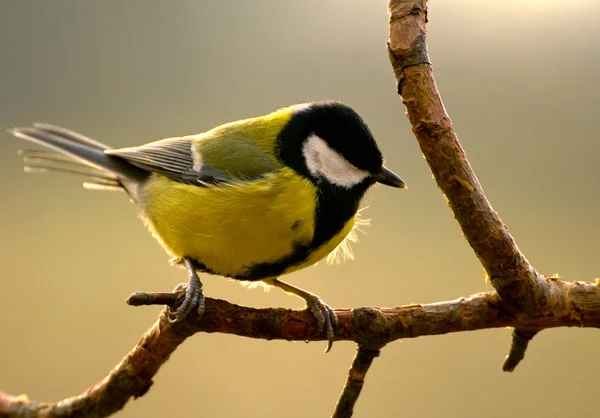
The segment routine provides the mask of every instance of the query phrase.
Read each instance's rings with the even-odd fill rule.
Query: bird
[[[283,281],[279,277],[315,264],[343,245],[357,223],[360,202],[368,189],[376,183],[397,188],[408,187],[401,178],[383,165],[383,156],[367,124],[349,105],[336,101],[319,101],[288,106],[262,116],[226,123],[200,134],[166,138],[138,146],[115,149],[76,132],[49,124],[35,123],[29,127],[17,127],[7,131],[16,137],[43,146],[49,150],[20,150],[27,172],[65,172],[87,176],[84,186],[89,189],[125,191],[133,202],[139,206],[145,225],[177,264],[184,266],[189,274],[185,297],[178,309],[168,311],[168,320],[174,323],[182,320],[195,308],[200,316],[206,308],[199,273],[217,275],[245,282],[261,282],[302,298],[316,319],[320,333],[325,332],[328,342],[326,352],[331,349],[337,325],[337,317],[333,309],[317,295]]]

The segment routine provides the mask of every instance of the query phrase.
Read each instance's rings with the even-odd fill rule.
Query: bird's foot
[[[332,347],[333,341],[338,324],[338,319],[333,309],[322,301],[317,295],[275,278],[265,281],[270,285],[277,287],[288,293],[293,294],[305,300],[307,306],[306,307],[313,315],[317,321],[320,334],[325,330],[328,343],[325,352],[326,353],[330,351]]]
[[[197,307],[198,315],[201,317],[205,309],[205,299],[202,290],[202,285],[196,272],[191,270],[189,280],[186,291],[185,297],[181,305],[174,311],[169,309],[167,315],[170,323],[175,323],[182,320],[191,312],[194,307]],[[174,292],[182,290],[184,285],[180,284],[175,288]]]
[[[336,314],[333,309],[320,299],[317,295],[308,292],[304,297],[307,307],[316,319],[319,327],[319,332],[323,332],[325,329],[328,343],[325,352],[326,353],[331,350],[336,329],[338,325],[338,319]]]

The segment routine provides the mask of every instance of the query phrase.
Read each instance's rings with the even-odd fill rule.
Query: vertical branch
[[[381,350],[366,348],[359,345],[351,367],[348,374],[348,377],[339,400],[334,411],[333,418],[344,418],[351,417],[353,413],[354,407],[363,387],[365,377],[375,357],[379,356]]]
[[[464,234],[483,266],[503,302],[515,312],[534,313],[543,311],[549,286],[530,264],[517,247],[507,228],[493,209],[468,161],[444,107],[436,85],[427,51],[426,38],[427,0],[389,0],[389,32],[388,51],[396,79],[399,93],[402,97],[414,133],[433,174]]]

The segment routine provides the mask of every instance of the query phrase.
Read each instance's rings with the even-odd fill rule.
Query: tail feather
[[[42,150],[23,149],[18,151],[18,154],[23,157],[25,172],[36,173],[58,172],[83,175],[87,177],[94,182],[99,180],[111,182],[120,187],[117,177],[108,171],[95,168],[81,162],[67,155],[52,151]]]
[[[142,181],[148,176],[148,172],[137,167],[117,157],[107,155],[103,152],[110,148],[105,145],[97,142],[77,133],[45,124],[35,124],[34,127],[15,128],[9,131],[14,136],[46,147],[70,157],[76,163],[96,170],[108,172],[115,178],[137,182]],[[55,154],[50,154],[46,159],[58,160]],[[43,158],[40,153],[37,158]]]
[[[95,181],[87,181],[83,183],[83,187],[88,190],[103,191],[124,191],[124,189],[120,183],[116,182],[112,183],[108,181],[99,180]]]
[[[84,167],[87,169],[97,171],[103,173],[108,176],[115,177],[109,171],[89,166],[67,155],[49,151],[42,151],[26,149],[27,150],[19,150],[18,154],[22,157],[25,164],[29,164],[54,165],[68,167]]]
[[[84,184],[85,188],[95,190],[126,190],[135,202],[140,202],[139,187],[149,176],[149,172],[138,167],[117,156],[111,156],[104,153],[111,148],[76,132],[47,124],[37,123],[30,127],[13,128],[7,132],[17,137],[45,147],[50,150],[20,150],[19,154],[23,157],[26,172],[56,172],[67,173],[85,176],[87,180]]]
[[[47,150],[27,149],[20,149],[17,154],[25,158],[37,158],[50,160],[74,162],[75,161],[73,158],[67,155],[52,151]]]
[[[55,126],[50,124],[40,123],[34,123],[33,127],[38,129],[72,141],[95,148],[103,150],[107,150],[111,148],[106,145],[83,135],[67,129]]]
[[[105,180],[118,182],[117,178],[109,174],[107,175],[99,171],[88,170],[85,165],[82,169],[77,168],[82,166],[74,164],[73,168],[64,165],[62,166],[56,166],[47,164],[31,162],[26,160],[26,163],[24,167],[25,171],[31,173],[41,173],[56,172],[80,175],[87,177],[94,180]]]

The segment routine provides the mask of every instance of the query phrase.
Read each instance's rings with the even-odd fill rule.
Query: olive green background
[[[0,0],[0,128],[43,121],[75,129],[114,146],[136,145],[165,137],[199,132],[228,121],[262,114],[293,103],[334,98],[352,105],[368,121],[390,167],[408,182],[409,190],[375,187],[365,200],[372,223],[355,247],[356,260],[332,268],[323,263],[287,277],[291,282],[317,293],[333,307],[385,306],[442,301],[491,289],[435,184],[408,125],[386,54],[387,20],[385,0],[228,1]],[[529,260],[544,274],[559,273],[564,279],[589,281],[600,275],[599,165],[598,102],[600,98],[600,6],[592,0],[563,2],[547,0],[479,1],[431,1],[429,15],[429,48],[438,85],[463,145],[486,192]],[[186,278],[185,271],[168,266],[168,258],[136,218],[138,210],[121,194],[83,191],[79,179],[63,175],[25,175],[16,149],[28,145],[0,133],[0,366],[0,389],[15,394],[26,392],[32,399],[53,401],[77,394],[104,377],[156,319],[160,307],[131,308],[123,300],[134,291],[167,291]],[[600,331],[592,329],[558,329],[544,331],[532,341],[525,360],[512,375],[499,369],[510,343],[510,330],[496,329],[395,342],[385,349],[370,371],[355,413],[356,417],[545,417],[549,416],[598,417]],[[331,415],[356,347],[352,343],[337,342],[329,355],[321,354],[326,344],[253,340],[233,336],[200,334],[187,341],[160,370],[149,393],[126,406],[120,417],[196,416],[323,417]],[[245,305],[302,308],[302,301],[278,291],[249,290],[227,279],[204,276],[205,294]]]

